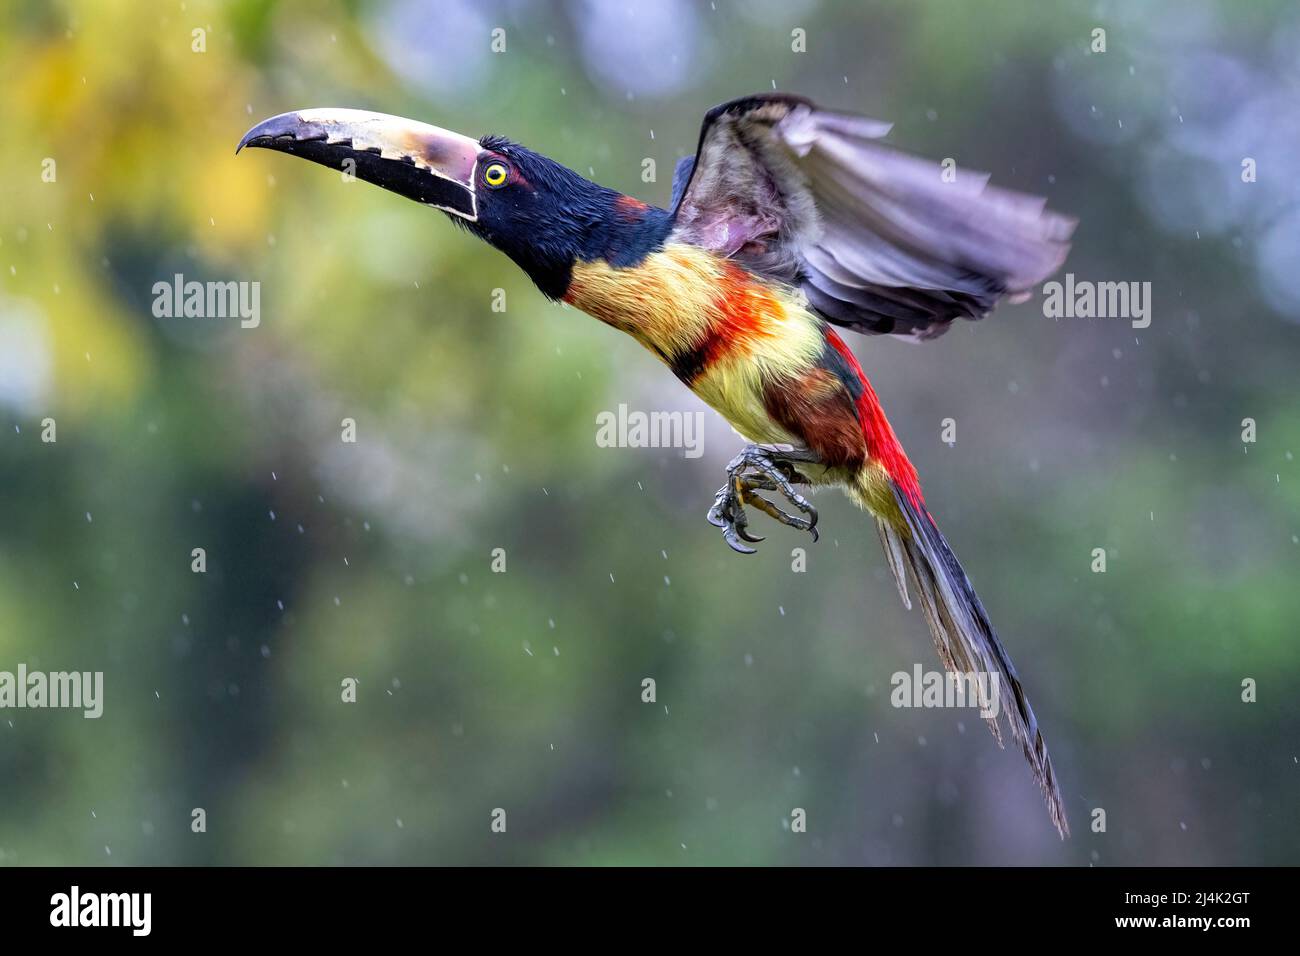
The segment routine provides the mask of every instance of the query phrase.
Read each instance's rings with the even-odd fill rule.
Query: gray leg
[[[814,541],[818,540],[816,508],[792,485],[809,482],[796,468],[799,463],[819,464],[817,457],[806,449],[780,451],[749,444],[727,466],[728,481],[717,493],[707,516],[708,522],[722,529],[727,544],[739,553],[750,554],[756,551],[740,542],[756,543],[765,539],[750,534],[744,505],[751,504],[779,522],[811,534]],[[757,491],[778,491],[806,517],[800,517],[784,512]]]

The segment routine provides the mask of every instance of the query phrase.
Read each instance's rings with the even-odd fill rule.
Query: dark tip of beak
[[[286,143],[322,140],[326,139],[326,132],[318,127],[303,122],[297,112],[288,112],[270,118],[256,125],[247,132],[236,147],[236,155],[246,146],[256,148],[277,148],[276,142]]]

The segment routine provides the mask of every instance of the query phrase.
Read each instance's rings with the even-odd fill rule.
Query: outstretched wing
[[[948,176],[941,164],[905,154],[879,142],[890,124],[820,109],[804,98],[779,93],[742,98],[713,108],[705,117],[696,156],[678,163],[673,190],[674,240],[695,244],[737,260],[755,273],[802,287],[811,306],[829,321],[859,331],[931,338],[944,333],[954,318],[981,319],[1002,297],[1020,298],[1063,264],[1076,220],[1046,210],[1044,199],[989,186],[987,175],[960,167]]]

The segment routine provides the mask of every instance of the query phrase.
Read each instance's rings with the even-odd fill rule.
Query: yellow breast
[[[770,443],[794,441],[792,437],[773,421],[763,405],[764,384],[801,374],[815,363],[825,345],[820,320],[810,313],[794,291],[762,281],[739,266],[693,245],[671,244],[632,267],[616,268],[603,261],[577,263],[564,301],[633,336],[668,365],[705,401],[751,441]]]

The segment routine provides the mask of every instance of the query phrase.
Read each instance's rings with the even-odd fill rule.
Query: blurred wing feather
[[[1018,298],[1059,268],[1066,256],[1075,220],[1046,210],[1044,199],[990,186],[987,174],[959,168],[953,181],[945,181],[940,164],[903,153],[880,142],[890,125],[861,117],[822,110],[801,97],[771,93],[719,105],[706,115],[696,156],[678,164],[674,185],[674,240],[693,243],[733,258],[758,274],[802,287],[812,307],[833,323],[864,332],[902,334],[926,339],[943,333],[955,318],[981,318],[1003,297]]]

